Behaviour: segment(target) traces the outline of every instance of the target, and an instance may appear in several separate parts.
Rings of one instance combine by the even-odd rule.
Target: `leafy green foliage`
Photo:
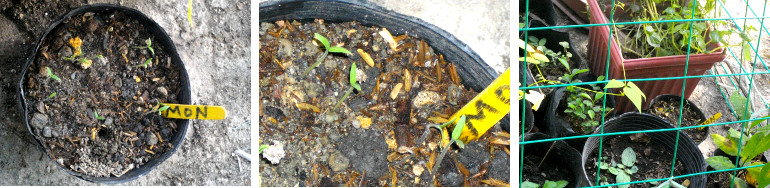
[[[734,165],[729,158],[722,156],[714,156],[706,159],[707,164],[713,168],[717,170],[721,170],[730,169],[734,167]]]
[[[528,36],[529,44],[526,44],[520,39],[519,47],[524,50],[526,45],[527,56],[526,61],[529,63],[538,64],[552,62],[559,62],[566,70],[570,70],[569,59],[573,56],[568,50],[570,47],[568,42],[564,41],[558,43],[563,47],[563,51],[557,52],[547,48],[545,45],[548,39],[539,39],[534,36]],[[525,61],[525,58],[523,56],[519,58],[519,61]],[[548,64],[543,64],[544,66],[548,66]]]
[[[57,81],[61,81],[61,79],[57,76],[53,74],[51,69],[49,67],[45,67],[46,69],[47,75],[51,78],[52,78]]]
[[[752,114],[752,109],[748,99],[740,94],[738,90],[736,90],[730,95],[729,100],[729,101],[739,120],[744,120]],[[747,105],[748,103],[748,109],[747,107],[746,109]]]
[[[636,154],[632,148],[628,147],[624,149],[621,158],[623,163],[616,163],[613,159],[609,164],[605,162],[599,162],[599,169],[606,170],[612,174],[615,175],[615,179],[616,183],[625,183],[630,182],[630,175],[638,172],[638,167],[634,165],[636,161]],[[628,184],[626,185],[620,185],[617,187],[626,188],[631,187]],[[608,182],[602,182],[608,184]]]
[[[622,94],[629,98],[640,113],[642,108],[641,106],[643,102],[646,98],[646,95],[642,92],[638,86],[637,86],[632,82],[622,82],[614,79],[609,81],[605,87],[606,89],[621,88],[622,88]]]
[[[465,125],[466,121],[466,116],[464,115],[462,115],[455,126],[452,132],[452,136],[451,137],[460,148],[464,148],[464,143],[459,138]]]
[[[569,183],[569,182],[565,180],[555,181],[546,180],[542,187],[545,188],[562,188],[566,187]],[[540,186],[539,184],[527,181],[523,181],[521,185],[522,188],[539,188]]]
[[[48,97],[48,98],[52,98],[56,96],[56,94],[58,93],[55,92],[51,93]]]
[[[568,95],[566,100],[568,109],[567,107],[564,112],[573,117],[582,120],[579,126],[581,130],[574,130],[577,132],[589,133],[594,130],[595,127],[599,125],[599,120],[596,120],[596,117],[602,117],[602,114],[607,112],[602,110],[602,105],[596,103],[604,97],[604,93],[596,92],[593,96],[588,94],[590,92],[583,88],[578,88],[575,86],[568,86],[566,88]],[[596,91],[600,90],[600,88],[594,84],[585,85],[591,90]],[[601,81],[604,77],[599,77],[596,81]],[[573,73],[578,73],[581,71],[573,71]],[[577,79],[574,83],[580,82]],[[605,109],[608,111],[611,109]]]
[[[356,77],[356,65],[357,64],[353,63],[350,70],[350,75],[349,80],[352,87],[349,89],[347,91],[343,96],[335,105],[334,109],[336,109],[341,103],[341,102],[345,100],[353,90],[354,89],[358,90],[359,91],[361,90],[360,86],[357,82]]]
[[[317,33],[314,33],[314,40],[315,40],[321,43],[325,50],[321,57],[309,68],[303,73],[301,77],[303,77],[309,73],[309,71],[313,69],[319,65],[325,58],[328,54],[329,53],[342,53],[348,55],[352,54],[351,52],[344,48],[340,47],[334,47],[330,46],[330,44],[327,38]]]
[[[729,129],[727,137],[717,134],[712,134],[712,138],[717,146],[723,151],[729,155],[734,156],[740,156],[740,161],[736,161],[740,167],[744,167],[765,164],[764,162],[752,162],[751,160],[757,156],[770,149],[770,127],[763,127],[753,132],[750,132],[749,135],[744,135],[736,130],[732,129]],[[760,187],[765,187],[770,181],[770,174],[766,173],[770,170],[766,165],[761,168],[755,167],[746,169],[751,176],[758,180]],[[720,156],[715,156],[705,160],[712,168],[719,170],[728,169],[735,167],[734,163],[726,157]],[[734,181],[735,186],[742,187],[746,187],[747,182],[739,178]],[[743,136],[742,143],[738,144],[741,136]],[[738,153],[739,146],[742,150]]]
[[[152,42],[151,44],[151,38],[148,38],[146,41],[147,46],[145,47],[151,52],[152,56],[155,56],[154,50],[151,46]]]
[[[262,145],[260,145],[259,150],[259,154],[261,154],[263,150],[267,149],[269,146],[270,145],[264,144]]]

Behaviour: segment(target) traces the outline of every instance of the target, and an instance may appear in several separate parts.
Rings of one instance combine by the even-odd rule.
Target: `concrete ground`
[[[118,4],[140,10],[163,27],[173,40],[187,69],[192,87],[193,104],[225,106],[228,118],[218,121],[193,121],[183,143],[175,154],[147,175],[121,185],[251,185],[251,163],[233,154],[238,148],[250,152],[251,133],[250,124],[250,38],[250,1],[244,0],[195,0],[193,6],[193,19],[196,26],[191,28],[187,20],[187,1],[175,1],[69,0],[61,1],[39,0],[0,0],[0,96],[0,150],[0,185],[100,185],[81,180],[67,174],[45,155],[29,135],[18,110],[18,104],[15,84],[22,65],[31,54],[36,42],[50,24],[61,15],[83,4],[103,3]]]

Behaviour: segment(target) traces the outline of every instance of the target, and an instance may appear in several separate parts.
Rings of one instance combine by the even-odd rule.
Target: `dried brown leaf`
[[[316,113],[320,112],[320,109],[317,107],[313,105],[306,103],[299,103],[295,105],[297,106],[296,107],[303,110],[311,110]]]
[[[374,67],[375,65],[373,60],[370,55],[366,52],[359,48],[357,51],[358,53],[361,57],[370,67]]]
[[[398,95],[400,91],[403,86],[403,83],[398,83],[397,86],[396,84],[390,94],[391,99],[392,99],[396,100],[395,99]]]
[[[411,88],[412,82],[411,84],[412,77],[408,70],[404,70],[404,89],[407,93],[408,92],[412,89]]]
[[[481,180],[481,184],[482,183],[492,186],[499,187],[511,187],[509,183],[499,180],[492,178],[490,178],[486,180]]]

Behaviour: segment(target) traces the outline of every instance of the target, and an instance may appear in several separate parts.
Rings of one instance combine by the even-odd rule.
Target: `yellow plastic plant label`
[[[170,107],[162,112],[163,117],[177,119],[189,119],[212,120],[220,120],[226,118],[226,110],[221,106],[194,105],[170,104],[164,104]]]
[[[450,117],[449,119],[456,122],[462,114],[467,116],[466,124],[459,139],[466,143],[477,139],[493,126],[501,119],[510,112],[510,67],[499,76],[486,88],[476,96],[457,112]]]
[[[721,117],[721,113],[716,113],[716,114],[712,116],[702,123],[700,124],[702,125],[706,125],[711,124],[715,121]],[[699,127],[701,128],[697,128],[700,130],[704,128],[705,127]]]

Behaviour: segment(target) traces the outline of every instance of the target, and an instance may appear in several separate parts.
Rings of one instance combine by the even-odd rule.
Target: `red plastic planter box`
[[[617,42],[613,39],[610,52],[609,79],[623,79],[623,63],[625,67],[627,79],[674,77],[680,77],[684,76],[685,68],[687,61],[687,55],[681,55],[632,59],[624,59],[619,46]],[[607,50],[610,33],[609,26],[594,26],[589,28],[588,54],[589,66],[596,76],[605,75],[607,63]],[[650,100],[656,96],[663,94],[668,94],[681,95],[683,83],[684,79],[672,79],[668,80],[640,81],[633,82],[646,94],[647,99],[642,106],[647,106]],[[723,60],[726,56],[722,48],[712,53],[706,54],[691,54],[687,71],[687,76],[691,76],[702,75],[716,63]],[[588,0],[587,2],[589,7],[591,24],[604,24],[609,21],[601,11],[596,0]],[[620,97],[616,99],[616,111],[620,113],[637,110],[626,97]],[[688,98],[694,90],[701,78],[691,78],[687,79],[684,96]],[[712,43],[708,46],[713,49],[721,45],[717,43]]]

